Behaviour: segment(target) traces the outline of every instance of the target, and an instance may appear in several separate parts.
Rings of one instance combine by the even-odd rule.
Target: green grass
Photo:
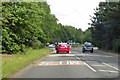
[[[41,49],[37,50],[34,50],[31,48],[27,49],[26,49],[24,54],[14,54],[13,56],[5,58],[2,58],[2,78],[5,78],[9,76],[13,73],[22,68],[25,66],[26,66],[37,59],[38,59],[43,56],[44,56],[48,53],[52,51],[52,49],[46,48]]]

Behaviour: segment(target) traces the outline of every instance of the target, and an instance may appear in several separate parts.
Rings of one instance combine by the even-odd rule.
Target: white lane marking
[[[70,64],[73,64],[75,62],[71,62],[70,60]]]
[[[43,63],[45,62],[40,62]]]
[[[57,65],[86,65],[81,61],[46,61],[43,63],[37,64],[40,66],[51,66],[54,65],[52,66]]]
[[[77,56],[95,56],[106,57],[112,57],[114,56],[109,56],[105,55],[107,56],[100,55],[97,55],[93,54],[95,55],[87,54],[77,54]]]
[[[60,64],[62,64],[62,61],[60,61]]]
[[[106,70],[99,70],[97,71],[106,72],[111,72],[118,73],[118,71],[114,71]]]
[[[85,61],[88,62],[92,62],[90,61]]]
[[[80,60],[80,58],[76,56],[76,58]]]
[[[42,64],[39,64],[40,67]]]
[[[119,69],[110,65],[103,62],[101,63],[112,68],[116,70],[120,70]]]
[[[78,60],[76,64],[79,64]]]
[[[105,67],[107,66],[104,65],[91,65],[94,66]]]
[[[96,72],[96,70],[87,64],[88,63],[83,62],[85,65],[93,71]],[[76,58],[80,60],[80,58],[76,56]]]
[[[86,63],[84,62],[85,65],[93,71],[95,72],[97,71]]]
[[[69,64],[68,60],[67,63],[68,64]]]
[[[114,57],[112,56],[101,56],[104,57]]]
[[[46,65],[49,65],[47,62]]]

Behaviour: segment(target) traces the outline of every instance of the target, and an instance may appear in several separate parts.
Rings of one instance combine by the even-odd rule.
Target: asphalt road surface
[[[34,64],[31,68],[23,70],[23,71],[14,75],[17,78],[118,78],[118,71],[119,73],[118,64],[118,59],[117,55],[114,55],[102,53],[98,53],[94,52],[93,53],[87,52],[83,53],[82,54],[81,49],[75,48],[73,49],[71,49],[69,54],[67,53],[56,53],[55,51],[51,53],[41,60],[38,60],[36,64]]]

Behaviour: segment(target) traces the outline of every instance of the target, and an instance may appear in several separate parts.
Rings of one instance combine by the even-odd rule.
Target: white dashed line
[[[104,65],[93,65],[91,66],[95,66],[98,67],[96,66],[103,67],[107,67]]]
[[[43,63],[45,62],[40,62]]]
[[[116,70],[120,70],[119,69],[110,65],[103,62],[101,63],[112,68]]]
[[[106,70],[99,70],[97,71],[105,72],[109,72],[118,73],[118,71],[114,71]]]
[[[40,67],[42,64],[39,64]]]
[[[114,57],[112,56],[102,56],[105,57]]]
[[[95,72],[97,71],[86,63],[84,62],[85,65],[93,71]]]
[[[69,64],[68,60],[67,63],[68,64]]]
[[[73,64],[75,62],[71,62],[70,60],[70,64]]]
[[[78,61],[76,64],[80,64]]]
[[[94,69],[86,63],[84,62],[83,62],[85,65],[93,71],[96,72],[96,70]],[[76,56],[76,58],[80,60],[80,58]]]
[[[88,62],[92,62],[90,61],[85,61]]]
[[[62,64],[62,61],[60,61],[60,64]]]
[[[80,58],[76,56],[76,58],[80,60]]]

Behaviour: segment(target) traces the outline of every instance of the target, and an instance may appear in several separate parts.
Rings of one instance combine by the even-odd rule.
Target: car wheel
[[[66,52],[69,53],[69,51]]]
[[[84,49],[82,52],[85,53]]]
[[[85,53],[85,49],[83,47],[82,52]]]
[[[56,52],[59,53],[59,51]]]
[[[91,50],[91,53],[93,53],[93,50]]]

